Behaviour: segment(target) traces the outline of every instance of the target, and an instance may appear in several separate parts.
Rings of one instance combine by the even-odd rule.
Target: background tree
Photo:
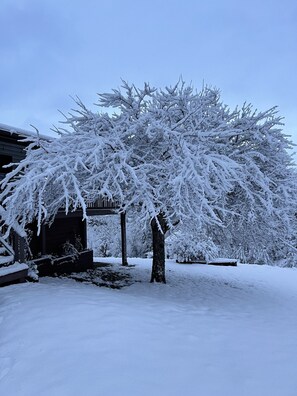
[[[112,116],[107,113],[92,113],[77,99],[78,109],[65,119],[66,129],[58,129],[61,137],[52,142],[45,142],[38,148],[29,146],[26,158],[6,178],[2,184],[3,191],[0,197],[3,201],[2,216],[9,228],[18,224],[18,231],[24,234],[26,225],[37,217],[39,228],[41,223],[52,221],[59,208],[64,207],[67,212],[81,207],[86,218],[86,202],[104,196],[121,202],[121,210],[136,209],[140,223],[150,222],[153,236],[153,263],[151,281],[165,282],[165,254],[164,245],[166,232],[178,225],[194,223],[198,231],[204,234],[207,228],[226,230],[249,223],[251,229],[261,221],[268,227],[273,225],[289,234],[291,225],[290,210],[295,203],[294,177],[291,168],[292,161],[287,153],[290,143],[280,130],[281,121],[273,108],[263,113],[253,112],[250,105],[232,111],[220,101],[219,90],[205,87],[201,92],[195,92],[192,88],[180,82],[174,86],[158,90],[145,83],[143,90],[123,82],[123,89],[99,95],[99,106],[116,110]],[[225,232],[217,232],[221,239]],[[212,239],[216,243],[216,234]]]
[[[95,256],[104,257],[111,257],[109,256],[118,257],[121,253],[121,239],[119,223],[119,216],[109,215],[107,216],[93,216],[89,217],[88,222],[88,228],[87,232],[88,238],[88,245],[93,251]]]
[[[111,216],[91,216],[88,220],[88,246],[94,251],[94,255],[104,257],[112,256],[113,257],[119,257],[121,254],[121,238],[119,224],[119,216],[109,215]],[[127,245],[127,253],[128,257],[146,257],[152,250],[152,243],[150,229],[148,225],[144,225],[140,223],[136,212],[135,215],[131,209],[127,214],[126,221]]]

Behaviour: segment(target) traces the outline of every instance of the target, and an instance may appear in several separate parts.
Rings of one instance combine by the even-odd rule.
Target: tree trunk
[[[152,235],[153,245],[153,260],[151,278],[151,282],[166,283],[165,274],[165,234],[167,230],[167,226],[166,221],[163,214],[161,212],[158,216],[159,226],[155,218],[151,222]]]

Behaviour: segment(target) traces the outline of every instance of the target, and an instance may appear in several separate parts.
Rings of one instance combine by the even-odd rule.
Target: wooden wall
[[[7,157],[11,157],[11,162],[17,163],[21,161],[25,156],[25,150],[26,144],[17,140],[21,137],[15,134],[11,134],[5,131],[0,130],[0,164],[4,163],[7,164]],[[7,172],[1,168],[0,171],[0,181]]]
[[[71,243],[78,250],[87,248],[87,233],[86,222],[82,220],[82,216],[68,216],[64,215],[63,217],[55,219],[53,223],[50,227],[47,225],[43,226],[39,237],[36,233],[36,224],[33,224],[29,227],[32,231],[32,239],[30,243],[30,248],[34,258],[35,258],[41,255],[51,255],[60,256],[65,254],[64,245],[67,242]]]
[[[7,155],[12,157],[14,163],[15,162],[20,162],[25,156],[25,152],[24,150],[25,146],[20,144],[12,139],[1,139],[0,137],[0,155]]]

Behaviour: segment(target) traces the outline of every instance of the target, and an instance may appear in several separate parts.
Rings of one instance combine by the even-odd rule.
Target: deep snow
[[[235,267],[222,267],[202,265],[182,265],[169,261],[167,265],[167,285],[149,284],[150,260],[130,259],[137,266],[126,270],[137,280],[142,280],[120,290],[113,290],[80,283],[69,279],[44,278],[38,283],[19,284],[0,289],[0,394],[4,396],[73,396],[77,395],[128,396],[140,395],[161,396],[297,396],[297,270],[266,266],[242,265]]]

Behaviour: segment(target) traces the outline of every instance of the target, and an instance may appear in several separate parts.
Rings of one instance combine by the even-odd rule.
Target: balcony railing
[[[107,198],[99,198],[94,201],[90,202],[87,202],[87,208],[90,209],[117,209],[120,207],[120,203],[118,201],[114,201]]]
[[[100,198],[93,201],[86,201],[87,209],[87,215],[90,216],[97,215],[112,214],[116,214],[121,205],[119,201],[113,200],[106,198]],[[68,212],[68,216],[73,216],[82,215],[82,211],[81,207],[79,207],[73,212]],[[65,216],[65,208],[61,207],[57,213],[57,217],[60,218]]]

